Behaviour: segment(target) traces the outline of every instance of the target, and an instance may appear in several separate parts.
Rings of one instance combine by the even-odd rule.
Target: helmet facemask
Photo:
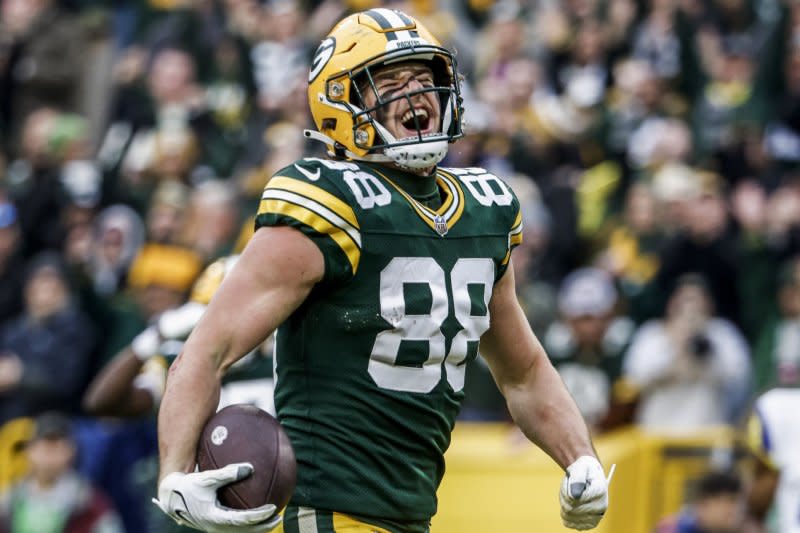
[[[350,104],[353,117],[353,137],[355,146],[372,154],[381,153],[399,166],[414,169],[422,169],[436,166],[446,155],[449,143],[462,136],[461,123],[461,96],[457,77],[451,73],[455,71],[455,59],[447,52],[438,47],[436,56],[426,54],[422,59],[418,54],[402,58],[398,63],[373,59],[370,64],[346,73],[350,86]],[[381,94],[375,82],[375,77],[379,69],[396,64],[401,64],[406,62],[415,61],[430,67],[433,74],[433,85],[405,91],[405,86],[389,93]],[[431,129],[427,121],[434,119],[412,112],[412,117],[402,125],[413,134],[398,140],[384,125],[386,114],[395,102],[405,99],[410,110],[415,110],[415,100],[419,101],[419,95],[434,93],[439,105],[439,122],[429,133],[424,131]],[[367,94],[371,94],[374,105],[366,106]]]

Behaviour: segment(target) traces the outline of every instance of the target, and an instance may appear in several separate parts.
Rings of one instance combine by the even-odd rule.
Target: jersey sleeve
[[[298,229],[313,241],[323,254],[325,265],[324,281],[338,283],[348,281],[357,271],[361,253],[361,238],[359,224],[355,213],[331,178],[331,170],[319,162],[312,160],[302,160],[277,172],[269,181],[263,193],[257,214],[255,225],[256,229],[266,226],[288,226]]]
[[[507,252],[500,264],[498,270],[497,280],[501,279],[505,273],[508,267],[513,249],[522,243],[523,237],[523,224],[521,206],[516,196],[512,193],[513,199],[510,206],[507,207],[509,215],[508,218],[511,222],[509,222]]]

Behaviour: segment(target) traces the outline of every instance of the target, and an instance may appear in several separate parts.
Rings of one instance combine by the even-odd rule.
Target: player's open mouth
[[[417,136],[420,131],[423,134],[430,133],[429,129],[430,129],[432,121],[430,119],[428,110],[420,107],[421,108],[408,109],[400,118],[400,123],[403,128],[408,131],[409,135],[407,136]],[[417,128],[417,123],[419,126],[419,131]]]

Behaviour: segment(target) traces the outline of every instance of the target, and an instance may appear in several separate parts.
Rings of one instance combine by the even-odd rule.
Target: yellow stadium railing
[[[432,533],[532,532],[551,533],[571,531],[560,525],[558,493],[563,474],[552,460],[505,425],[460,424],[454,433],[451,447],[447,454],[447,470],[439,492],[439,511],[432,521]],[[633,428],[627,428],[596,438],[595,443],[605,467],[616,462],[617,468],[610,489],[611,507],[596,533],[650,533],[659,519],[678,510],[685,500],[687,484],[709,468],[710,460],[716,451],[731,449],[734,434],[728,428],[716,428],[689,435],[661,435],[647,434]]]
[[[18,418],[9,421],[0,427],[0,495],[2,493],[27,472],[27,461],[23,447],[33,433],[33,420],[29,418]]]

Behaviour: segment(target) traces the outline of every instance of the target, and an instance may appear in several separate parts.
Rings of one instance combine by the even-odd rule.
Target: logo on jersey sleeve
[[[313,172],[309,171],[302,167],[296,164],[294,164],[295,169],[302,174],[311,181],[316,181],[320,178],[321,172],[320,168],[318,168]]]

